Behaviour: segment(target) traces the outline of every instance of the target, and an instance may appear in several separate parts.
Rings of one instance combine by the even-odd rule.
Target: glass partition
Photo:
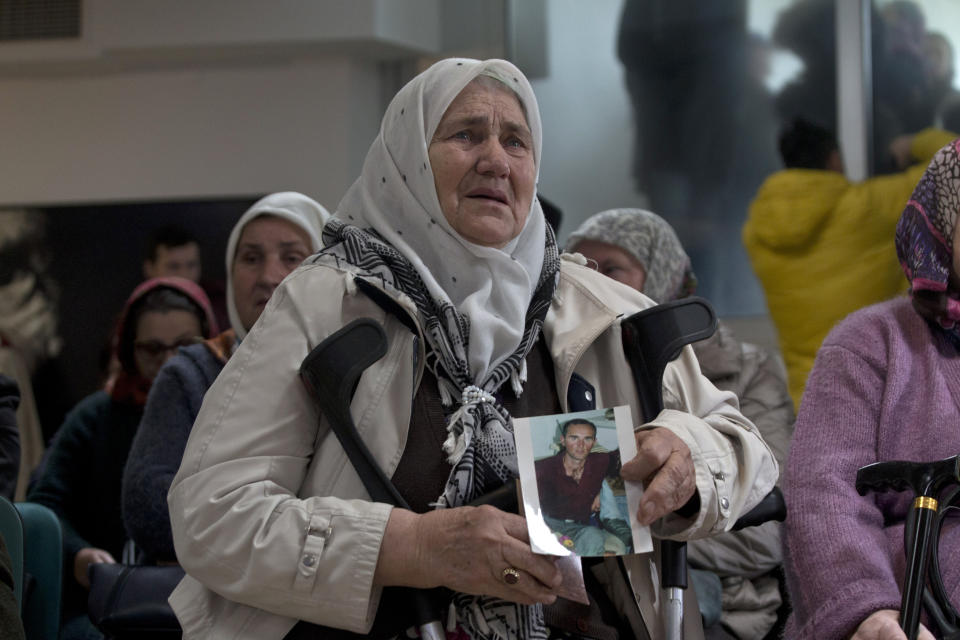
[[[712,0],[709,4],[694,0],[625,0],[620,21],[617,48],[633,110],[635,129],[631,174],[639,191],[647,197],[649,208],[667,219],[676,229],[691,258],[699,281],[698,293],[712,301],[721,315],[754,315],[766,313],[763,297],[740,239],[748,207],[765,178],[782,167],[777,145],[778,132],[784,124],[799,116],[836,131],[835,10],[833,0]]]
[[[957,49],[960,39],[960,4],[952,0],[874,0],[871,5],[873,85],[873,173],[878,174],[899,170],[895,155],[890,152],[890,142],[899,135],[911,134],[932,126],[960,133],[960,94],[955,73],[959,54]]]

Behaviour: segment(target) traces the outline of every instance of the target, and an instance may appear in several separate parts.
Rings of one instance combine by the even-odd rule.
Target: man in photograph
[[[595,423],[583,418],[572,418],[562,425],[562,450],[555,455],[535,461],[535,468],[541,508],[546,524],[569,547],[566,537],[574,545],[573,550],[580,556],[600,556],[623,549],[619,539],[601,528],[599,517],[595,516],[600,510],[602,485],[607,476],[618,476],[620,465],[619,451],[593,452],[597,430]]]

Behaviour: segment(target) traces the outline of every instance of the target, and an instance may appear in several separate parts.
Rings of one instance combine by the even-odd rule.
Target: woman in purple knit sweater
[[[910,298],[895,299],[857,311],[836,326],[821,346],[800,406],[784,482],[789,515],[785,528],[785,566],[794,609],[786,630],[786,638],[828,640],[833,638],[876,639],[906,639],[898,624],[904,567],[904,520],[913,498],[910,492],[858,495],[854,486],[857,469],[872,462],[892,460],[933,461],[960,453],[960,251],[953,251],[960,239],[957,222],[960,209],[960,141],[954,141],[938,153],[921,179],[903,213],[896,232],[897,252],[911,287]],[[960,600],[960,529],[947,522],[940,540],[941,573],[953,603]],[[920,640],[934,637],[922,627]]]

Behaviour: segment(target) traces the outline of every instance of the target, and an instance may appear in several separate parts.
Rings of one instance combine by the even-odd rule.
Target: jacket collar
[[[347,280],[347,293],[354,294],[358,289],[387,313],[393,315],[416,336],[416,354],[414,364],[416,370],[414,382],[414,389],[418,389],[423,375],[426,354],[425,349],[426,342],[423,336],[423,330],[419,322],[419,315],[414,301],[407,295],[391,287],[385,286],[382,280],[374,278],[368,278],[349,271],[343,275]]]
[[[602,300],[621,301],[623,296],[605,294],[624,288],[639,296],[640,294],[586,267],[580,255],[563,254],[561,258],[561,265],[559,279],[553,302],[546,317],[543,329],[555,367],[556,383],[562,403],[567,401],[566,391],[578,363],[586,350],[623,315]],[[639,310],[640,306],[624,304],[623,311]]]
[[[563,254],[554,299],[544,321],[543,331],[554,364],[558,392],[562,403],[566,404],[570,380],[582,356],[597,338],[617,323],[620,318],[655,304],[641,294],[585,266],[585,260],[578,254]],[[379,279],[366,278],[344,270],[348,282],[347,293],[355,293],[358,289],[412,330],[416,328],[417,346],[415,389],[419,386],[423,373],[425,357],[425,343],[415,304],[408,296],[390,287],[385,287]]]

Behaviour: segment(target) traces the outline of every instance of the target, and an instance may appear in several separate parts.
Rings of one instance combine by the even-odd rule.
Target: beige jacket
[[[390,506],[372,502],[327,423],[321,419],[297,374],[302,359],[324,338],[357,317],[371,317],[384,325],[389,345],[387,354],[363,373],[350,406],[358,431],[388,476],[394,472],[405,446],[413,397],[422,375],[423,341],[357,289],[353,275],[322,265],[304,265],[287,277],[206,396],[168,496],[176,553],[188,574],[169,599],[184,628],[184,639],[281,639],[298,619],[365,633],[372,624],[381,592],[372,581]],[[653,528],[657,535],[690,538],[722,532],[772,488],[778,472],[775,460],[752,424],[739,413],[734,394],[718,391],[702,377],[689,347],[664,375],[666,410],[644,427],[662,426],[671,429],[692,449],[702,510],[691,520],[669,515]],[[577,258],[565,256],[544,331],[554,362],[558,394],[564,403],[574,371],[596,386],[597,407],[629,404],[640,422],[635,388],[621,348],[619,318],[654,303],[640,294],[576,263]],[[626,558],[633,594],[613,593],[626,608],[639,608],[652,636],[657,637],[655,576],[649,554]],[[415,319],[415,308],[407,296],[390,294]]]
[[[778,580],[768,573],[782,563],[780,523],[769,522],[759,526],[695,541],[687,546],[687,557],[691,567],[711,571],[720,577],[723,587],[721,620],[727,631],[739,638],[763,638],[775,624],[781,600]],[[759,346],[738,341],[722,322],[710,339],[692,345],[702,372],[718,388],[734,392],[740,400],[740,411],[755,424],[781,466],[785,463],[794,423],[793,406],[780,364]]]

